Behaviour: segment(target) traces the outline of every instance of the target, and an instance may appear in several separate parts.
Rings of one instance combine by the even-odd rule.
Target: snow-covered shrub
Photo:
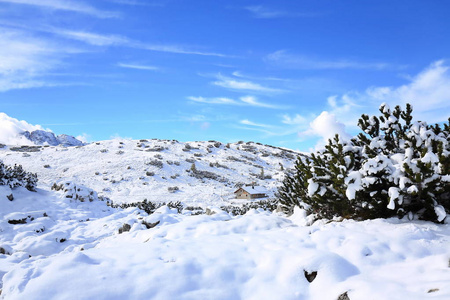
[[[145,162],[146,165],[151,165],[161,169],[162,167],[163,169],[163,162],[157,159],[151,159]]]
[[[405,112],[398,106],[393,111],[385,103],[380,106],[381,117],[362,115],[357,125],[364,131],[348,142],[341,141],[337,135],[324,149],[307,158],[299,157],[296,163],[294,173],[286,176],[283,185],[279,190],[279,201],[286,211],[292,211],[293,206],[299,206],[320,217],[330,218],[337,217],[364,219],[407,215],[411,218],[415,215],[421,219],[442,222],[450,210],[450,121],[442,127],[438,125],[428,125],[421,121],[412,122],[412,107],[408,103]]]
[[[21,165],[15,164],[12,168],[11,166],[7,166],[0,161],[0,185],[8,185],[11,189],[15,188],[19,186],[25,187],[28,191],[34,191],[38,180],[37,175],[32,173],[26,172],[23,169]]]
[[[182,203],[178,201],[176,202],[155,202],[149,201],[146,199],[142,200],[144,201],[138,202],[126,203],[118,204],[114,204],[111,200],[111,202],[110,206],[114,208],[119,208],[126,209],[130,207],[138,207],[138,208],[143,210],[147,213],[149,214],[153,214],[157,209],[165,205],[166,205],[170,208],[176,208],[178,213],[182,212],[184,207]]]
[[[232,205],[220,206],[221,210],[226,211],[224,212],[230,213],[236,216],[239,215],[243,215],[247,213],[249,211],[253,209],[262,209],[266,211],[275,211],[277,208],[278,203],[276,199],[263,199],[265,200],[261,200],[253,202],[245,203],[241,205]]]
[[[172,187],[168,187],[168,191],[171,193],[175,193],[175,192],[179,191],[179,187],[178,186],[174,186]]]
[[[93,190],[82,185],[76,184],[70,181],[59,183],[54,183],[51,188],[52,190],[59,191],[63,191],[63,197],[78,200],[81,202],[99,200],[97,193]]]

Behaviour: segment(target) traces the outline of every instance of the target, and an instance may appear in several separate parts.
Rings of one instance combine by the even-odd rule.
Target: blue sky
[[[356,122],[361,113],[376,114],[381,102],[403,106],[408,102],[413,104],[416,118],[432,123],[445,121],[450,115],[450,17],[450,4],[446,1],[321,1],[184,1],[104,0],[92,1],[48,0],[0,0],[0,111],[12,117],[48,128],[57,134],[65,133],[85,137],[90,141],[108,139],[113,137],[177,139],[181,141],[205,140],[234,141],[254,141],[306,151],[312,149],[334,134],[352,135],[358,132]]]

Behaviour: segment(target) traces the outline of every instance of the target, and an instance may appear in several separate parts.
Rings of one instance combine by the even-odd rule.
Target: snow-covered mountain
[[[75,138],[75,137],[63,134],[57,136],[53,133],[48,131],[42,130],[36,130],[32,131],[25,131],[20,134],[25,137],[30,141],[37,145],[45,145],[56,146],[61,145],[66,147],[73,146],[79,146],[83,145],[83,142]]]
[[[253,183],[266,188],[269,192],[269,196],[273,196],[284,175],[284,170],[292,167],[298,153],[290,150],[252,142],[242,142],[226,144],[217,141],[193,142],[180,142],[173,140],[117,140],[102,141],[82,146],[72,147],[50,146],[20,147],[5,147],[0,150],[0,158],[6,164],[13,165],[17,163],[23,165],[24,169],[37,174],[41,187],[48,187],[61,180],[67,180],[82,184],[96,191],[102,196],[107,197],[118,203],[137,202],[145,199],[157,202],[180,201],[187,203],[211,203],[219,204],[233,197],[233,192],[240,186]],[[53,137],[43,134],[38,137]]]

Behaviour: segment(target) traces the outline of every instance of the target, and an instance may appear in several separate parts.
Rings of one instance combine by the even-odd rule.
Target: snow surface
[[[242,216],[232,216],[217,209],[214,215],[200,215],[178,214],[176,210],[164,206],[151,215],[134,208],[125,210],[108,208],[103,201],[81,202],[62,197],[63,194],[39,190],[36,194],[20,188],[14,191],[15,200],[10,201],[4,196],[12,191],[1,186],[0,243],[10,254],[0,255],[0,272],[3,276],[2,299],[334,299],[346,291],[350,299],[450,299],[450,226],[425,222],[391,219],[360,222],[350,221],[325,223],[317,222],[310,226],[304,212],[299,210],[289,218],[273,213],[253,210]],[[310,283],[305,277],[304,272],[318,271],[316,279]],[[27,224],[8,224],[8,220],[29,217]],[[131,224],[131,231],[119,234],[118,230],[124,223]],[[140,223],[144,220],[149,223],[161,222],[155,227],[148,229]]]
[[[234,191],[236,183],[254,181],[274,192],[281,178],[280,163],[287,169],[294,162],[280,154],[282,150],[252,143],[255,148],[244,150],[241,144],[215,147],[212,142],[191,142],[192,149],[186,149],[186,143],[156,140],[145,142],[113,140],[76,148],[44,147],[38,152],[21,153],[5,148],[0,150],[0,158],[7,164],[21,163],[27,171],[38,172],[39,182],[37,192],[0,186],[0,279],[1,299],[256,299],[314,299],[335,300],[346,291],[351,300],[370,299],[450,299],[450,224],[392,219],[359,222],[348,220],[340,222],[313,221],[298,207],[292,217],[253,209],[243,216],[234,216],[217,208],[228,201],[225,196]],[[91,189],[118,202],[136,202],[144,199],[166,201],[177,200],[210,208],[214,215],[193,215],[191,211],[178,212],[165,206],[150,215],[136,208],[121,209],[110,207]],[[192,163],[186,159],[195,159],[196,170],[213,172],[228,180],[201,179],[189,176]],[[55,181],[69,186],[70,190],[51,191],[50,187]],[[260,169],[256,166],[263,166],[265,175],[271,175],[273,179],[259,180]],[[315,271],[318,276],[310,283],[304,275]],[[164,162],[162,168],[145,163],[156,160]],[[180,192],[171,193],[166,190],[171,186],[180,186]],[[80,202],[75,195],[83,196],[87,200]],[[128,223],[130,230],[119,234],[125,227]],[[146,176],[145,172],[155,172],[154,176]],[[436,211],[444,219],[446,212]],[[11,193],[14,197],[13,201],[6,199]],[[160,151],[144,151],[161,147]],[[153,228],[147,229],[146,224],[153,224]]]

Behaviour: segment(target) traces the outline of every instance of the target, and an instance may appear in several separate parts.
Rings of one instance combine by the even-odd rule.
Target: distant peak
[[[42,130],[37,130],[30,132],[26,130],[20,134],[32,142],[37,145],[45,145],[47,144],[51,146],[56,146],[61,145],[65,147],[76,146],[80,146],[85,144],[74,137],[69,135],[63,134],[57,136],[53,133],[48,131]]]

